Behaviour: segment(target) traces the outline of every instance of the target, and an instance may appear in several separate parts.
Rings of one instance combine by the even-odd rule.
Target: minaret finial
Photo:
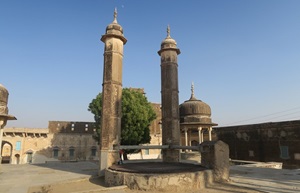
[[[170,38],[170,26],[168,24],[167,29],[167,38]]]
[[[114,15],[114,19],[113,23],[117,23],[117,8],[115,6]]]
[[[190,100],[193,99],[195,99],[194,90],[194,83],[192,81],[191,90],[191,95]]]

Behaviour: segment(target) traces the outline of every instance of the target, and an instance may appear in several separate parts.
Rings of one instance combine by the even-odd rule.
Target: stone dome
[[[180,118],[180,122],[183,123],[193,123],[208,124],[212,124],[211,117],[211,109],[209,105],[202,101],[197,99],[196,98],[194,95],[194,89],[192,84],[192,91],[191,98],[183,103],[179,106]]]
[[[7,89],[1,84],[0,85],[0,117],[4,117],[8,120],[15,120],[16,118],[14,116],[10,115],[8,115],[8,106],[7,108],[8,101],[8,97],[9,93]]]
[[[209,105],[202,101],[195,98],[191,98],[180,105],[179,109],[180,113],[180,116],[197,115],[211,116],[211,109]]]
[[[114,21],[106,27],[106,34],[114,34],[121,35],[123,34],[123,30],[122,26],[117,23],[116,17],[115,15]]]
[[[8,96],[9,94],[6,88],[1,84],[0,85],[0,104],[1,106],[5,105],[6,107],[8,100]]]
[[[114,14],[114,18],[113,22],[106,27],[106,34],[103,36],[102,36],[101,40],[103,41],[106,37],[111,36],[116,36],[121,39],[124,43],[124,45],[127,41],[124,36],[123,34],[123,30],[122,26],[118,24],[117,19],[117,11],[115,8]]]
[[[177,48],[177,44],[175,40],[171,38],[170,33],[170,28],[168,25],[167,30],[167,37],[163,40],[161,44],[161,48],[159,52],[158,50],[158,54],[161,55],[161,53],[165,50],[171,50],[176,51],[177,55],[180,54],[180,49]]]
[[[177,44],[175,40],[171,38],[170,33],[170,28],[168,25],[167,30],[167,37],[162,41],[161,45],[161,49],[168,48],[177,48]]]

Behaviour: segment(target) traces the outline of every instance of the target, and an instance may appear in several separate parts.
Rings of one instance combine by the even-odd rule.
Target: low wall
[[[109,169],[105,170],[105,179],[106,185],[110,186],[114,186],[127,185],[129,189],[137,190],[141,190],[146,191],[151,190],[164,191],[185,192],[189,190],[196,190],[203,189],[209,184],[213,184],[213,175],[212,170],[207,170],[201,171],[180,173],[164,174],[141,174],[124,172],[120,172]]]

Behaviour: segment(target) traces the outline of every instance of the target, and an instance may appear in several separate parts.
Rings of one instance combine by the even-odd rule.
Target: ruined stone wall
[[[230,149],[230,158],[232,159],[245,160],[267,162],[282,162],[284,168],[300,168],[300,121],[286,121],[284,122],[276,122],[257,124],[226,127],[219,127],[215,128],[218,138],[228,144]]]

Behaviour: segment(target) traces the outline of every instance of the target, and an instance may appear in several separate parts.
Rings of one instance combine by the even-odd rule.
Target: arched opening
[[[59,155],[59,147],[55,146],[53,149],[53,158],[56,158],[57,159]]]
[[[11,163],[12,153],[13,148],[12,144],[7,141],[2,141],[1,150],[1,155],[2,159],[1,163],[4,164],[9,164]]]
[[[32,163],[33,159],[33,151],[32,150],[28,150],[26,153],[27,157],[27,163]]]
[[[16,164],[20,164],[20,154],[15,154],[15,156]]]
[[[75,149],[72,145],[69,149],[69,159],[71,159],[71,160],[75,158]]]
[[[94,157],[96,156],[97,150],[96,146],[92,146],[91,149],[91,156]]]

